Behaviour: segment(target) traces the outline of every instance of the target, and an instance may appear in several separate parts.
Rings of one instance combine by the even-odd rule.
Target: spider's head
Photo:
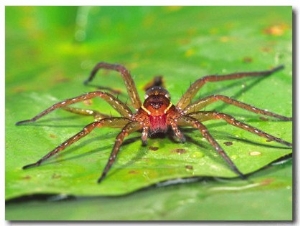
[[[169,109],[172,105],[170,101],[170,96],[167,90],[159,86],[154,86],[147,90],[145,96],[145,100],[142,107],[147,113],[148,115],[155,116],[160,116],[166,114]]]

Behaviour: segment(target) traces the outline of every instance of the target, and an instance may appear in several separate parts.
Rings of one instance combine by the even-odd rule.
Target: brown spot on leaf
[[[174,153],[176,153],[180,155],[181,154],[183,154],[187,152],[185,149],[177,148],[179,149],[175,149],[171,151]]]
[[[264,33],[268,35],[276,36],[280,36],[284,34],[284,32],[288,29],[288,25],[284,24],[275,24],[277,25],[273,25],[268,27],[263,30]]]
[[[27,175],[27,176],[22,177],[21,179],[27,180],[31,179],[31,177]]]
[[[244,63],[250,63],[254,60],[250,57],[244,57],[243,60]]]
[[[231,146],[233,143],[229,141],[227,142],[225,142],[223,143],[227,146]]]
[[[54,134],[50,134],[48,135],[52,138],[56,138],[56,135]]]
[[[134,170],[131,170],[127,173],[132,174],[137,174],[138,172]]]
[[[149,150],[153,151],[157,151],[159,148],[160,147],[150,146],[149,145]]]
[[[57,179],[61,177],[61,175],[59,174],[54,173],[52,176],[52,179]]]
[[[272,51],[273,49],[269,47],[263,47],[261,48],[262,52],[267,52],[267,53]]]
[[[185,168],[189,170],[193,170],[193,166],[191,165],[186,165]]]
[[[70,82],[70,79],[68,78],[62,77],[58,77],[54,79],[55,83],[65,83]]]
[[[270,120],[266,117],[260,116],[259,118],[264,121],[268,121]]]
[[[259,183],[263,186],[271,184],[274,180],[275,179],[268,178],[264,180]]]
[[[20,93],[25,91],[27,90],[23,87],[17,87],[13,89],[13,92],[16,93]]]

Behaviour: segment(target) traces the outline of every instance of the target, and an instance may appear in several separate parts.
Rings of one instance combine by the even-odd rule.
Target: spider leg
[[[250,132],[257,135],[268,139],[284,145],[290,147],[292,147],[292,143],[283,140],[279,138],[269,134],[250,125],[237,120],[233,117],[227,114],[211,111],[202,111],[198,112],[189,114],[189,116],[197,119],[201,121],[202,121],[202,117],[205,120],[217,119],[221,119],[234,126]]]
[[[149,132],[149,127],[145,127],[147,126],[143,127],[141,139],[142,139],[142,145],[145,146],[147,145],[147,141]]]
[[[63,107],[62,109],[72,113],[86,116],[93,116],[96,122],[97,121],[98,121],[104,118],[108,118],[112,116],[105,114],[104,114],[94,110],[85,109],[70,107]]]
[[[103,99],[107,102],[124,117],[130,118],[132,114],[131,110],[123,103],[112,95],[111,94],[99,91],[93,91],[95,92],[90,92],[82,95],[59,102],[53,105],[40,113],[31,119],[17,122],[16,125],[19,125],[25,123],[34,122],[40,118],[48,114],[54,110],[60,108],[64,108],[72,104],[97,97],[99,97]]]
[[[63,150],[75,142],[89,134],[92,131],[96,128],[107,126],[105,127],[117,127],[115,126],[121,127],[128,123],[129,120],[125,118],[119,118],[115,117],[117,118],[106,118],[96,122],[91,123],[86,126],[79,132],[58,146],[50,152],[36,162],[31,164],[26,165],[22,168],[25,169],[35,166],[38,166],[43,162],[48,159],[52,156]]]
[[[189,116],[181,116],[179,122],[178,120],[178,124],[185,125],[189,125],[199,130],[203,136],[214,148],[219,155],[224,159],[232,170],[243,179],[245,178],[245,175],[238,169],[230,158],[219,144],[213,137],[209,132],[205,125],[201,123],[201,122],[194,118]]]
[[[184,135],[179,129],[176,122],[172,120],[171,122],[170,120],[171,127],[175,135],[179,140],[180,142],[185,143],[186,139]]]
[[[111,88],[106,86],[102,86],[90,84],[85,84],[91,87],[93,87],[97,90],[99,90],[111,93],[114,95],[118,96],[119,95],[123,93],[120,91],[121,90]]]
[[[204,77],[197,80],[192,84],[191,85],[181,98],[177,104],[177,108],[182,109],[183,109],[187,106],[188,106],[191,101],[196,94],[203,85],[208,82],[215,82],[228,80],[237,79],[245,77],[256,76],[266,76],[284,68],[284,67],[285,66],[281,65],[279,66],[274,68],[270,70],[254,72],[244,72],[234,73],[226,75],[219,75],[221,76],[215,75],[209,75]]]
[[[184,109],[184,114],[187,114],[198,111],[202,109],[208,105],[216,101],[222,101],[228,104],[234,105],[235,106],[255,113],[264,115],[280,119],[281,120],[287,121],[291,121],[293,117],[288,117],[284,116],[271,112],[267,110],[260,109],[253,106],[236,100],[226,96],[222,95],[213,95],[202,99],[192,104],[191,104]]]
[[[98,178],[98,183],[100,183],[104,178],[116,159],[116,157],[120,149],[121,144],[122,144],[125,137],[131,133],[137,130],[142,128],[142,125],[138,122],[128,122],[123,128],[121,132],[117,135],[115,143],[111,153],[108,161],[99,179]]]
[[[141,101],[138,95],[135,84],[132,78],[130,73],[124,66],[117,64],[112,64],[104,62],[101,62],[97,64],[92,71],[89,77],[84,83],[85,84],[87,84],[92,81],[96,74],[98,70],[103,69],[113,70],[119,72],[123,78],[127,89],[128,94],[130,98],[134,108],[137,110],[141,107]]]

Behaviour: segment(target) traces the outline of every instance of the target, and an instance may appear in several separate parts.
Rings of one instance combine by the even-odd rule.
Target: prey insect
[[[291,121],[293,117],[287,117],[265,110],[258,108],[223,95],[214,95],[203,97],[192,102],[195,96],[202,86],[209,82],[217,82],[237,79],[248,77],[268,76],[282,69],[282,65],[269,70],[253,72],[242,72],[223,75],[209,75],[201,78],[192,83],[185,93],[184,93],[175,106],[171,101],[170,95],[166,89],[161,86],[156,86],[150,87],[146,92],[143,104],[139,96],[135,84],[129,71],[122,65],[100,62],[95,66],[85,84],[90,83],[94,78],[97,72],[101,69],[116,71],[121,75],[124,81],[133,109],[110,93],[98,90],[58,102],[40,113],[31,119],[17,122],[16,125],[20,125],[34,122],[44,116],[57,109],[63,109],[73,113],[93,116],[95,121],[87,125],[79,132],[55,148],[36,162],[22,167],[25,169],[39,165],[52,156],[62,151],[97,128],[106,127],[122,128],[117,136],[110,155],[102,173],[98,180],[99,183],[104,179],[115,161],[126,136],[136,131],[141,131],[141,139],[143,144],[146,145],[148,137],[156,133],[165,133],[170,129],[180,142],[186,142],[184,134],[180,130],[180,126],[189,126],[199,131],[204,138],[209,142],[214,149],[224,160],[233,172],[244,179],[244,175],[238,168],[226,153],[223,148],[211,134],[203,122],[209,120],[222,120],[231,125],[250,132],[271,141],[279,143],[285,146],[292,147],[291,143],[238,120],[231,115],[215,111],[204,111],[202,109],[216,101],[220,101],[251,112],[285,121]],[[120,114],[119,118],[106,115],[94,110],[87,110],[70,107],[70,105],[93,98],[101,98],[109,104]]]

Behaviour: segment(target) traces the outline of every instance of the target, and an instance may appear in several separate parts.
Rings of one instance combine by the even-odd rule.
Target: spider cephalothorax
[[[54,110],[60,108],[77,114],[94,116],[95,121],[87,125],[78,133],[68,139],[35,163],[24,166],[23,169],[39,165],[44,161],[54,155],[63,150],[70,145],[88,134],[96,128],[103,127],[113,127],[122,128],[121,132],[117,135],[115,143],[107,163],[98,181],[99,182],[105,177],[115,160],[125,137],[129,134],[142,129],[142,137],[143,144],[146,144],[148,136],[159,132],[164,134],[169,128],[181,142],[185,142],[185,138],[179,128],[181,126],[190,126],[198,130],[202,135],[214,148],[227,163],[230,168],[240,177],[244,177],[243,173],[238,169],[220,145],[209,132],[208,128],[201,122],[209,120],[223,120],[230,124],[272,141],[291,147],[291,143],[274,136],[242,122],[227,114],[214,111],[202,111],[206,106],[216,101],[221,101],[252,112],[286,121],[291,121],[293,117],[287,117],[258,108],[222,95],[214,95],[205,97],[192,102],[193,98],[202,86],[207,82],[213,82],[243,78],[243,77],[266,76],[284,68],[280,66],[270,70],[254,72],[242,72],[219,76],[214,75],[206,76],[195,81],[183,95],[177,104],[173,105],[170,100],[170,96],[167,90],[160,86],[148,87],[143,104],[138,96],[134,82],[128,70],[121,65],[102,62],[95,66],[89,78],[85,82],[87,85],[92,80],[99,69],[105,69],[119,71],[124,80],[134,111],[124,103],[109,93],[100,91],[100,90],[88,93],[56,103],[31,119],[22,121],[16,123],[17,125],[35,121]],[[69,105],[96,97],[101,98],[111,105],[121,116],[119,117],[112,117],[93,110],[80,109],[71,107]],[[154,84],[162,84],[157,82]]]
[[[141,107],[140,111],[141,115],[143,110],[147,115],[144,127],[145,126],[149,127],[150,133],[165,132],[167,131],[169,123],[169,117],[172,115],[168,112],[170,111],[174,111],[175,110],[175,106],[170,102],[170,96],[168,92],[168,91],[161,87],[155,86],[146,91],[145,100],[142,106]]]

